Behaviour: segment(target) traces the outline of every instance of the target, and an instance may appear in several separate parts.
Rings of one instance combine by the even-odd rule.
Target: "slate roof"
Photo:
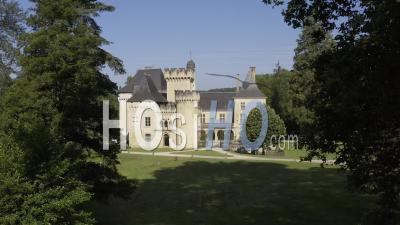
[[[167,99],[161,94],[159,92],[150,75],[144,75],[140,81],[140,83],[136,86],[135,87],[133,91],[133,95],[129,100],[128,98],[128,102],[141,102],[145,100],[152,100],[158,103],[167,103]]]
[[[187,63],[187,64],[186,68],[189,69],[190,69],[194,70],[195,68],[195,64],[193,60],[189,60]]]
[[[238,98],[266,98],[266,97],[258,88],[256,84],[252,83],[246,85],[248,86],[242,89],[237,93],[235,97]]]
[[[233,100],[235,98],[266,98],[266,97],[258,88],[256,84],[255,84],[249,83],[251,84],[247,84],[247,88],[241,88],[239,92],[223,92],[205,91],[201,91],[200,94],[199,108],[203,110],[210,110],[211,101],[213,100],[217,100],[217,110],[227,110],[228,102],[229,100]]]
[[[238,93],[234,92],[216,92],[204,91],[200,91],[200,95],[199,108],[203,110],[210,110],[211,101],[213,100],[217,100],[217,110],[222,110],[227,111],[228,101],[231,100],[233,101],[234,96]]]
[[[118,93],[132,93],[136,86],[139,86],[141,81],[143,77],[147,76],[151,77],[152,80],[156,88],[159,92],[166,92],[167,86],[167,84],[162,71],[161,69],[143,69],[137,71],[133,79],[125,86],[118,90]]]
[[[118,91],[118,93],[133,93],[133,96],[127,102],[141,102],[145,100],[152,100],[158,103],[167,103],[167,100],[162,93],[166,93],[167,85],[163,73],[161,69],[146,69],[142,70],[138,70],[136,74],[132,80],[125,86]],[[239,92],[227,92],[205,91],[200,91],[200,95],[199,108],[203,110],[210,110],[210,105],[212,100],[217,100],[217,110],[227,110],[228,101],[237,98],[265,98],[265,96],[258,88],[256,84],[246,82],[240,90]]]
[[[133,80],[129,80],[131,81],[127,83],[127,85],[118,90],[118,93],[133,93],[134,88],[134,84]]]

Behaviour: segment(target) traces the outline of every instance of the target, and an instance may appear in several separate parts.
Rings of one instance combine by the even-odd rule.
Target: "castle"
[[[118,90],[119,112],[120,123],[126,124],[126,131],[124,131],[130,147],[139,147],[135,137],[134,120],[140,119],[140,128],[142,137],[146,142],[152,140],[155,134],[156,124],[156,119],[153,111],[147,110],[143,113],[142,118],[135,118],[135,113],[139,104],[145,100],[153,100],[159,105],[162,116],[161,124],[162,130],[162,137],[159,147],[167,147],[171,146],[171,141],[178,145],[182,142],[182,136],[172,132],[174,125],[170,118],[175,114],[179,113],[184,116],[185,124],[177,120],[175,125],[186,134],[186,142],[185,149],[199,148],[204,147],[209,122],[214,120],[224,123],[232,122],[231,129],[230,141],[238,141],[240,136],[240,124],[244,122],[241,119],[246,103],[253,101],[258,101],[264,104],[266,97],[260,91],[255,83],[255,67],[250,67],[246,82],[241,85],[237,83],[236,91],[228,92],[200,91],[196,90],[196,69],[194,61],[191,60],[187,62],[186,68],[158,69],[149,68],[138,70],[135,76],[125,86]],[[212,139],[214,145],[219,146],[224,139],[224,128],[215,128]],[[210,107],[212,99],[217,101],[216,114],[210,113]],[[233,100],[233,114],[228,114],[228,101]],[[233,121],[226,121],[231,118]]]

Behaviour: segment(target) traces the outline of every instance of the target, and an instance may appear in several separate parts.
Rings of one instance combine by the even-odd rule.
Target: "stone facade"
[[[156,124],[157,123],[154,112],[149,109],[144,112],[141,118],[135,118],[135,113],[139,104],[145,99],[152,100],[158,103],[162,116],[161,124],[162,130],[162,138],[158,147],[168,147],[172,145],[171,141],[178,145],[182,143],[182,136],[174,132],[174,125],[185,133],[186,137],[186,142],[185,149],[199,148],[204,146],[204,139],[210,120],[210,108],[211,100],[217,100],[217,111],[215,119],[226,122],[232,122],[231,141],[238,141],[242,114],[246,103],[250,101],[259,101],[265,104],[265,96],[260,92],[255,84],[255,68],[251,67],[246,82],[234,92],[218,92],[200,91],[196,90],[196,82],[195,65],[191,59],[187,64],[186,68],[158,69],[148,69],[138,70],[134,78],[124,87],[120,89],[118,97],[119,103],[120,124],[126,124],[127,130],[122,132],[128,137],[128,146],[133,147],[139,147],[135,135],[142,135],[143,139],[150,140],[155,136]],[[219,129],[214,130],[213,138],[215,145],[219,145],[223,138],[223,128]],[[225,121],[228,119],[227,104],[230,99],[234,104],[234,108],[232,116],[232,121]],[[140,126],[141,134],[135,134],[134,124],[135,120],[140,120],[141,128]],[[185,122],[179,119],[172,121],[178,114],[183,115]]]

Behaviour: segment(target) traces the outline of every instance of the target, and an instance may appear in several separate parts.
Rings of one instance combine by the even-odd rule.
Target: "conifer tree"
[[[122,62],[101,47],[110,43],[100,36],[101,30],[94,18],[104,11],[113,11],[114,7],[92,0],[34,0],[35,6],[32,16],[27,20],[33,31],[26,35],[26,46],[20,61],[22,69],[21,74],[0,100],[0,160],[1,168],[0,203],[7,203],[0,206],[0,211],[9,215],[2,220],[6,224],[93,224],[90,214],[81,209],[82,204],[89,200],[93,193],[100,196],[107,193],[120,181],[127,181],[116,172],[116,149],[102,151],[102,100],[114,97],[116,92],[116,85],[101,71],[106,65],[117,73],[124,73]],[[102,163],[97,163],[89,158],[94,154],[101,157]]]
[[[20,9],[18,3],[12,0],[0,0],[0,97],[4,93],[6,88],[11,84],[12,80],[10,75],[17,73],[18,61],[18,57],[22,46],[21,37],[24,33],[25,13],[24,11]]]

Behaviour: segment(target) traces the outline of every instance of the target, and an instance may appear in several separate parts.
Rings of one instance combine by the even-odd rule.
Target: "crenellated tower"
[[[167,100],[170,102],[176,102],[175,96],[176,96],[175,92],[178,91],[194,91],[196,90],[195,77],[195,64],[193,60],[189,60],[187,64],[186,68],[167,68],[163,71],[165,80],[167,81]]]

